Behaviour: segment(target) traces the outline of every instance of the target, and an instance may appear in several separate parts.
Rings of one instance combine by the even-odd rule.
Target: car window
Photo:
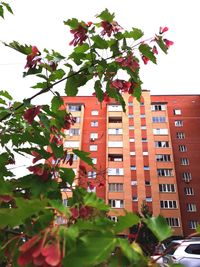
[[[190,254],[195,254],[200,255],[200,244],[191,244],[185,249],[185,253],[186,252]]]
[[[169,244],[169,245],[166,249],[167,254],[172,255],[173,255],[177,248],[180,244],[178,243],[172,242],[174,243]]]

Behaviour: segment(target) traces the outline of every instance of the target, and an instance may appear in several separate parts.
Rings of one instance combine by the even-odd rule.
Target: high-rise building
[[[69,150],[75,148],[90,152],[91,157],[96,168],[94,169],[79,159],[75,158],[72,167],[75,171],[77,177],[76,182],[85,187],[90,191],[94,191],[112,207],[110,214],[111,220],[117,220],[117,216],[124,214],[124,210],[136,212],[140,210],[144,200],[155,216],[161,213],[174,230],[174,235],[188,235],[193,232],[200,220],[199,216],[200,206],[198,195],[200,191],[200,163],[200,140],[199,136],[200,128],[200,96],[196,95],[184,96],[150,96],[150,92],[145,90],[142,94],[142,98],[140,103],[130,95],[125,94],[126,112],[123,112],[121,105],[115,101],[99,103],[95,96],[63,97],[66,109],[75,117],[76,122],[69,130],[65,130],[64,147]],[[64,200],[70,193],[63,190]]]

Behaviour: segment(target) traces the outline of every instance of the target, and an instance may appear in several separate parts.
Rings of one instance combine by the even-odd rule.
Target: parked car
[[[163,266],[163,258],[162,256],[166,248],[164,244],[162,243],[157,246],[156,247],[154,252],[152,256],[151,257],[155,262],[161,266]]]
[[[186,267],[200,267],[200,238],[190,238],[192,239],[180,240],[175,240],[171,242],[171,243],[164,253],[163,260],[163,264],[164,266],[168,266],[173,263],[179,263]]]

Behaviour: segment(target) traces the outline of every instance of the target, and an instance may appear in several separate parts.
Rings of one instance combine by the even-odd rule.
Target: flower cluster
[[[32,124],[34,120],[35,117],[39,114],[40,114],[40,112],[41,106],[34,106],[36,107],[32,107],[26,110],[23,116],[25,120],[27,120],[29,124]]]
[[[42,181],[47,181],[50,176],[51,171],[49,167],[50,166],[39,164],[37,165],[31,166],[30,165],[27,169],[32,172],[34,172],[32,173],[40,177]]]
[[[139,69],[139,64],[135,57],[134,57],[132,53],[128,55],[126,56],[128,57],[122,57],[116,58],[116,60],[115,61],[119,63],[122,67],[128,67],[134,72]]]
[[[77,220],[79,218],[86,219],[90,217],[92,215],[93,209],[92,207],[86,206],[82,205],[84,206],[78,207],[71,207],[70,210],[71,214],[71,218],[74,220]]]
[[[101,33],[103,36],[106,35],[109,37],[113,34],[111,33],[116,33],[120,31],[122,29],[120,25],[115,21],[111,22],[111,23],[107,21],[103,21],[101,22],[101,26],[103,29],[101,32]]]
[[[76,121],[76,119],[70,114],[66,114],[68,115],[65,115],[64,119],[64,123],[63,128],[66,129],[70,129],[72,124],[73,126]]]
[[[39,234],[33,237],[29,240],[19,247],[19,250],[20,254],[17,261],[18,265],[22,267],[31,265],[31,266],[52,267],[50,266],[57,267],[61,267],[62,255],[60,249],[60,241],[58,236],[54,233],[55,234],[51,233],[50,234],[46,233],[42,236]]]
[[[26,68],[32,69],[35,68],[38,63],[40,63],[41,59],[40,54],[41,56],[41,54],[37,47],[36,46],[32,46],[32,53],[28,55],[27,56],[26,60],[27,60],[25,67]]]
[[[131,87],[131,82],[128,82],[124,80],[116,79],[112,81],[111,80],[110,86],[117,89],[118,91],[125,92],[129,92],[129,88]]]
[[[82,45],[84,41],[88,38],[87,32],[88,30],[86,26],[81,26],[83,25],[79,24],[78,28],[74,29],[71,29],[70,32],[74,35],[74,39],[68,44],[76,46],[77,45]]]

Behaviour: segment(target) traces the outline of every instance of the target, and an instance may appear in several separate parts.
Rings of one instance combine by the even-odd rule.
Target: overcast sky
[[[160,51],[157,65],[150,63],[146,66],[142,66],[141,75],[143,82],[143,89],[150,89],[152,94],[200,94],[199,68],[200,56],[199,50],[200,40],[199,27],[200,23],[199,8],[199,0],[136,0],[106,0],[77,0],[73,1],[61,0],[54,1],[50,0],[15,0],[9,1],[14,11],[14,17],[6,12],[5,19],[0,19],[1,38],[2,41],[10,42],[16,40],[23,44],[27,44],[36,45],[41,51],[43,48],[54,49],[67,56],[69,53],[69,43],[72,38],[69,34],[69,28],[63,24],[63,21],[73,17],[87,21],[92,21],[95,15],[107,8],[116,14],[116,19],[123,28],[131,29],[132,26],[143,30],[147,38],[153,36],[158,30],[160,26],[167,26],[169,29],[166,38],[174,41],[174,45],[170,49],[167,57]],[[22,72],[24,71],[25,57],[19,53],[0,44],[0,73],[1,77],[0,82],[1,87],[0,90],[5,89],[10,91],[16,99],[20,100],[33,94],[33,90],[29,87],[34,84],[32,78],[22,78]],[[90,94],[91,90],[81,90],[80,95]],[[55,89],[62,91],[64,84]]]

